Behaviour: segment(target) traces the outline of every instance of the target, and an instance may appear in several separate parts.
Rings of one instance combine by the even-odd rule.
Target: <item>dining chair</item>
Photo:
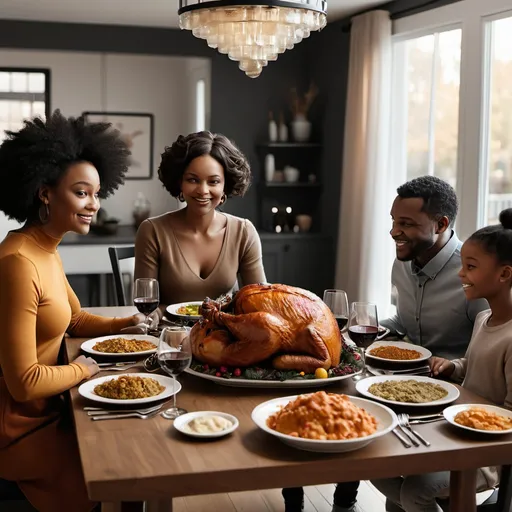
[[[126,306],[127,304],[124,284],[123,281],[123,274],[120,267],[120,261],[127,259],[134,258],[135,256],[135,246],[113,247],[109,247],[108,250],[112,268],[114,284],[118,306]]]

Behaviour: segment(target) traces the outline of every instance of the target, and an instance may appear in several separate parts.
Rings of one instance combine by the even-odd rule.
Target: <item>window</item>
[[[196,83],[196,132],[203,131],[206,129],[206,101],[205,80],[199,79]]]
[[[29,118],[36,116],[40,116],[44,117],[48,115],[50,109],[49,94],[49,82],[50,74],[49,70],[33,69],[0,68],[0,143],[5,137],[5,130],[17,130],[21,128],[23,124],[23,120]]]
[[[464,240],[480,227],[497,222],[500,211],[512,206],[512,46],[509,41],[512,30],[512,4],[510,0],[461,0],[442,7],[395,20],[393,26],[395,45],[394,73],[395,85],[392,156],[391,165],[400,170],[403,180],[422,174],[435,174],[455,185],[460,204],[457,226],[458,236]]]
[[[401,112],[402,124],[399,136],[393,140],[394,150],[402,153],[401,161],[403,166],[402,175],[408,180],[423,175],[435,175],[447,181],[455,188],[457,175],[458,131],[461,45],[461,28],[436,32],[416,37],[396,40],[394,49],[395,61],[394,67],[396,91],[404,91],[395,100],[395,111]]]
[[[485,163],[487,179],[486,224],[495,224],[499,222],[499,213],[504,209],[512,207],[512,47],[510,40],[512,29],[512,17],[488,22],[486,29],[487,41],[486,61],[488,65],[486,95],[485,102],[487,106],[488,118],[487,133],[484,148],[486,154]]]

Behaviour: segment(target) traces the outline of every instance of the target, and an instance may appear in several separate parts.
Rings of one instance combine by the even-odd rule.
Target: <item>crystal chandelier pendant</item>
[[[239,68],[252,78],[258,77],[268,62],[277,60],[279,54],[291,49],[314,31],[318,31],[326,26],[327,0],[267,0],[265,4],[240,4],[241,0],[215,0],[211,1],[191,0],[180,0],[178,13],[180,29],[191,30],[194,36],[205,40],[209,46],[228,56],[232,60],[239,62]],[[244,0],[250,2],[255,0]]]

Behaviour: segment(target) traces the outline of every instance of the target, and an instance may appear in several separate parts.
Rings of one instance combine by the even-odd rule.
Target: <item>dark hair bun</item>
[[[512,208],[509,208],[502,211],[499,216],[499,220],[504,229],[512,229]]]

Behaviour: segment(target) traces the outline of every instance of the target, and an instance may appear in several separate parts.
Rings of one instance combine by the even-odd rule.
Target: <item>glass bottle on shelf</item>
[[[135,228],[138,228],[143,221],[150,217],[151,205],[149,201],[142,192],[139,192],[136,199],[134,203],[133,215]]]

